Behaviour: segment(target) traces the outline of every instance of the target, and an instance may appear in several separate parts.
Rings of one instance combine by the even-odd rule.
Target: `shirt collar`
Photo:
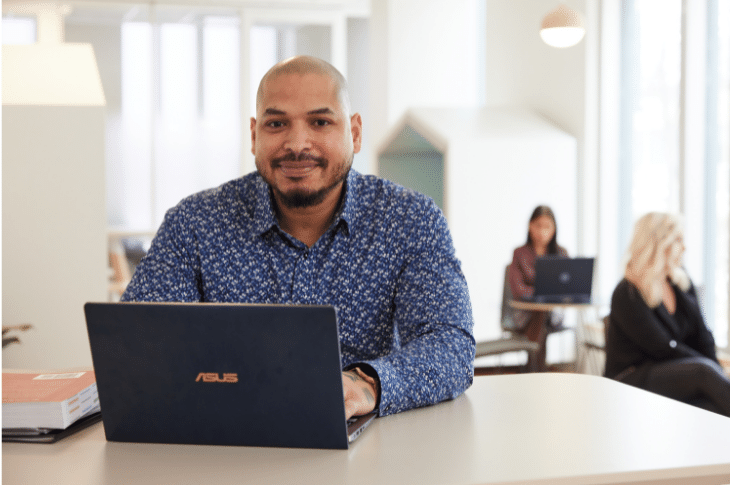
[[[359,173],[352,169],[348,173],[344,189],[345,193],[343,202],[338,215],[336,216],[335,225],[342,224],[346,234],[349,235],[352,227],[354,227],[357,213],[357,195],[359,187]]]
[[[254,205],[254,223],[253,230],[255,234],[262,235],[276,227],[279,228],[272,202],[272,197],[270,187],[258,173],[254,185],[254,191],[255,198]],[[351,169],[346,179],[344,188],[345,192],[344,196],[344,200],[335,218],[334,227],[342,224],[346,234],[349,235],[350,231],[350,227],[354,222],[356,217],[357,209],[356,193],[357,193],[359,173]]]
[[[253,230],[256,235],[261,235],[278,226],[271,199],[270,187],[258,173],[255,179],[253,191],[254,199]]]

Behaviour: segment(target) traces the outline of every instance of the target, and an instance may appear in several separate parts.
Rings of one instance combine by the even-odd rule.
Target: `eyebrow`
[[[312,115],[323,114],[334,114],[334,112],[329,108],[325,107],[323,108],[322,108],[310,111],[306,114]]]
[[[331,114],[335,114],[331,109],[327,107],[323,107],[315,110],[308,111],[307,113],[308,115]],[[275,108],[268,108],[264,111],[264,115],[275,115],[277,116],[286,114],[286,112]]]

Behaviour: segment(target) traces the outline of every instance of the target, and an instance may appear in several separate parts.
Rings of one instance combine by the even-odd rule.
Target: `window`
[[[710,247],[707,263],[711,280],[708,286],[711,290],[707,311],[718,343],[727,348],[730,317],[730,0],[709,1],[708,16],[708,50],[710,62],[708,62],[708,123],[713,129],[708,132],[708,154],[706,163],[708,167],[708,206],[713,208],[708,219]]]
[[[154,230],[161,223],[165,211],[192,193],[219,185],[238,176],[239,172],[241,126],[239,102],[239,34],[237,17],[201,15],[192,17],[186,22],[122,22],[120,30],[121,62],[121,108],[108,126],[108,140],[120,141],[108,158],[109,226],[135,230]]]
[[[631,220],[635,221],[642,215],[651,211],[662,211],[675,212],[679,210],[679,144],[666,141],[679,139],[679,127],[681,64],[681,22],[682,6],[680,0],[636,0],[634,4],[635,27],[624,34],[629,37],[623,45],[634,48],[623,52],[631,58],[634,84],[627,94],[630,111],[623,120],[629,133],[626,163],[630,166],[631,194]]]
[[[685,264],[698,290],[708,325],[712,328],[718,345],[727,348],[729,321],[730,228],[730,93],[730,0],[709,0],[705,2],[692,2],[688,0],[623,0],[618,21],[621,43],[618,65],[620,72],[616,98],[620,100],[617,117],[619,127],[616,139],[618,145],[615,190],[607,188],[602,196],[602,204],[614,205],[616,211],[601,211],[609,218],[600,222],[605,234],[611,234],[610,227],[618,228],[618,255],[623,254],[630,240],[634,222],[648,211],[681,212],[685,217],[687,249]],[[607,265],[617,280],[622,276],[618,256]],[[604,302],[610,298],[611,285],[602,289]]]
[[[2,41],[3,45],[21,45],[34,43],[36,39],[36,24],[35,19],[23,17],[3,17],[2,26]]]

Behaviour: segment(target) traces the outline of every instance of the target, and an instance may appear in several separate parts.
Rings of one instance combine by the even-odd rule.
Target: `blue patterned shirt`
[[[368,364],[377,372],[381,388],[379,415],[386,415],[452,398],[464,392],[472,383],[475,348],[471,307],[466,283],[443,214],[430,198],[374,176],[363,176],[351,170],[346,181],[344,200],[331,226],[311,248],[284,232],[277,223],[268,185],[255,172],[215,188],[192,195],[168,211],[149,251],[122,297],[122,301],[181,301],[335,305],[337,310],[343,368],[357,364]]]

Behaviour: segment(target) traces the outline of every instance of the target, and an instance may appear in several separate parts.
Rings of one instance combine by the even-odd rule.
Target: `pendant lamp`
[[[581,14],[563,4],[561,4],[545,16],[541,25],[540,35],[544,42],[552,47],[561,48],[570,47],[580,42],[585,34],[584,22]]]

